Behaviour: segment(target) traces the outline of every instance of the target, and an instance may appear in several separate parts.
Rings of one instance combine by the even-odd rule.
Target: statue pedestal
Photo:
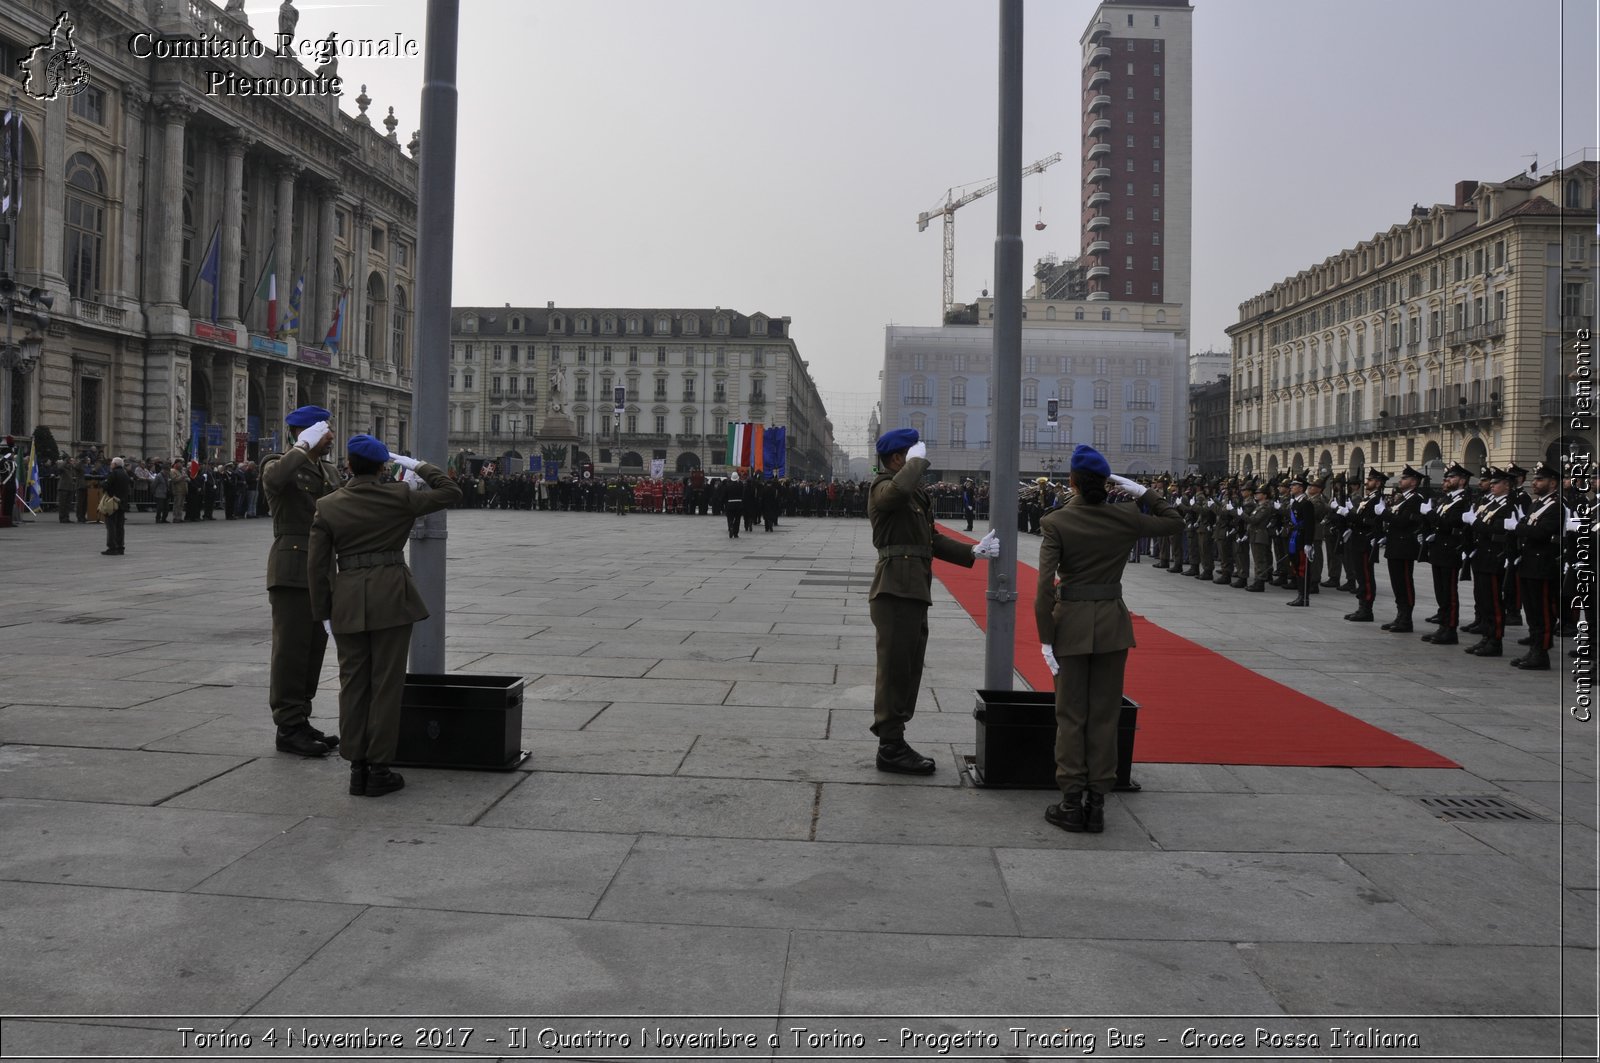
[[[546,446],[565,446],[567,450],[562,466],[567,469],[575,468],[576,457],[580,441],[573,421],[565,413],[554,413],[547,417],[537,433],[537,444],[541,449]]]

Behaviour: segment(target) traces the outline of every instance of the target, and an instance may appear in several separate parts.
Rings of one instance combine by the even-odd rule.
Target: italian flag
[[[269,337],[276,338],[278,321],[277,316],[277,298],[275,276],[275,271],[268,271],[263,276],[259,287],[256,293],[256,298],[264,300],[267,308],[266,330]]]
[[[742,422],[733,422],[728,425],[727,454],[727,464],[731,466],[747,468],[754,472],[763,471],[763,444],[764,426],[758,423]]]

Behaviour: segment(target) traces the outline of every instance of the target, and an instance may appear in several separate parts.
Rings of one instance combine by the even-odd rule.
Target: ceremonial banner
[[[655,458],[651,460],[651,478],[654,480],[662,480],[664,476],[664,469],[665,463],[664,459]]]
[[[757,472],[763,469],[764,449],[763,440],[764,428],[761,424],[746,422],[733,422],[728,425],[727,454],[726,464],[735,467],[744,467]]]
[[[773,476],[786,477],[786,428],[782,427],[767,428],[763,434],[763,465]]]

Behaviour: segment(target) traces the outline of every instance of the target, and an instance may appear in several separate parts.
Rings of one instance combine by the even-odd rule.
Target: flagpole
[[[275,242],[268,250],[261,269],[258,275],[257,285],[252,289],[250,297],[241,316],[242,319],[247,319],[255,300],[259,294],[262,282],[273,265],[273,258],[275,251]]]
[[[200,266],[196,271],[184,300],[184,306],[188,307],[194,291],[201,279],[200,275],[211,255],[211,246],[218,238],[220,227],[220,219],[214,227],[213,235],[207,245],[207,249]]]

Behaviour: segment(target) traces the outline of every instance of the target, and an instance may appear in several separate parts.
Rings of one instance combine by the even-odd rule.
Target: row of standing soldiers
[[[1191,480],[1175,485],[1173,502],[1186,522],[1182,532],[1155,542],[1156,568],[1256,593],[1270,584],[1298,592],[1291,605],[1305,605],[1322,587],[1354,593],[1358,607],[1344,618],[1353,622],[1373,622],[1377,564],[1385,563],[1397,613],[1382,629],[1396,633],[1413,632],[1416,562],[1430,564],[1437,611],[1423,622],[1439,626],[1422,640],[1438,645],[1457,645],[1460,631],[1481,636],[1466,652],[1487,657],[1501,656],[1505,628],[1529,624],[1528,653],[1510,663],[1526,670],[1548,670],[1552,638],[1576,633],[1580,604],[1592,628],[1592,595],[1580,595],[1581,558],[1595,556],[1595,479],[1580,487],[1542,464],[1535,468],[1529,489],[1522,487],[1528,472],[1516,466],[1480,469],[1477,492],[1471,490],[1472,473],[1457,463],[1445,472],[1441,493],[1427,491],[1427,477],[1407,464],[1394,491],[1385,493],[1389,476],[1375,469],[1360,477]],[[1473,622],[1460,624],[1461,582],[1472,583]]]

